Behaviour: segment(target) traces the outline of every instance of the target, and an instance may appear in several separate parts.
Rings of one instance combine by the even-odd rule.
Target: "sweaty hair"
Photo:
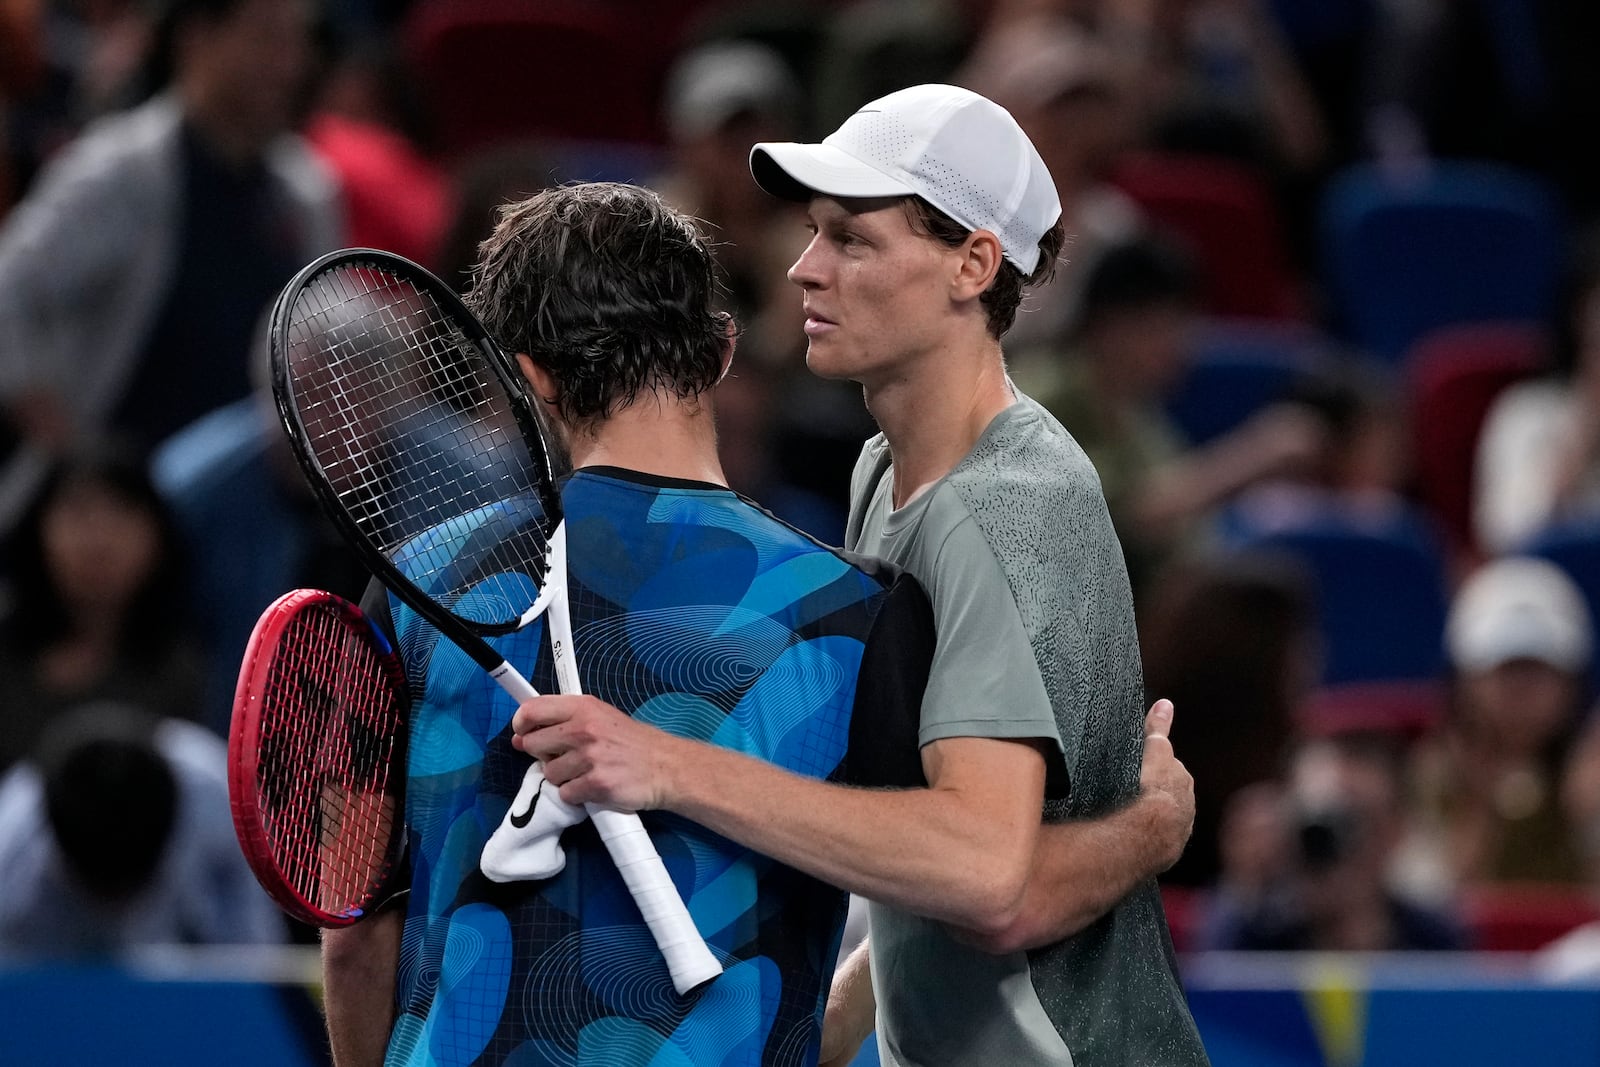
[[[468,301],[493,337],[511,352],[525,352],[556,379],[560,417],[571,426],[602,420],[647,393],[660,390],[688,400],[710,389],[719,380],[729,340],[729,316],[713,310],[716,284],[711,250],[693,220],[667,206],[656,193],[640,187],[613,183],[583,183],[552,188],[501,209],[498,225],[481,246]]]
[[[1040,259],[1031,275],[1024,277],[1020,269],[1008,260],[1003,260],[994,280],[979,299],[986,311],[988,332],[998,341],[1013,325],[1024,290],[1044,283],[1052,276],[1065,242],[1065,223],[1060,218],[1039,240]],[[919,196],[906,197],[907,213],[912,229],[952,247],[958,246],[973,232]]]

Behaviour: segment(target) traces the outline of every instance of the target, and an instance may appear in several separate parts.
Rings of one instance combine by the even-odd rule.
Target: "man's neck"
[[[980,354],[968,349],[927,355],[910,373],[888,382],[870,384],[866,389],[866,404],[887,438],[894,466],[893,507],[903,507],[952,470],[969,453],[989,424],[1016,399],[1006,375],[998,341],[989,341]]]
[[[568,436],[573,468],[610,466],[663,477],[722,485],[728,484],[718,458],[712,411],[707,398],[688,402],[646,394],[597,424]]]
[[[200,85],[182,84],[178,89],[186,123],[213,156],[234,168],[242,169],[257,163],[263,158],[271,138],[245,124],[237,121]]]

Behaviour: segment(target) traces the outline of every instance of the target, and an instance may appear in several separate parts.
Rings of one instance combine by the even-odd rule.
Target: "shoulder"
[[[250,397],[208,414],[180,430],[160,445],[151,457],[151,471],[158,487],[169,497],[193,494],[203,497],[231,485],[239,471],[260,456],[267,446],[267,427],[256,398]]]
[[[880,481],[890,465],[891,458],[885,434],[879,433],[868,440],[863,446],[853,469],[851,478],[850,497],[853,509],[870,497],[872,489]]]
[[[157,747],[173,768],[180,781],[190,788],[200,787],[207,788],[219,786],[226,790],[227,742],[209,730],[194,723],[174,718],[167,718],[158,725],[155,736]]]
[[[1572,389],[1564,383],[1546,378],[1512,384],[1494,399],[1486,416],[1485,434],[1490,434],[1510,428],[1545,426],[1550,419],[1564,417],[1572,404]]]
[[[123,167],[137,166],[143,161],[165,165],[173,159],[181,123],[181,109],[171,97],[159,96],[129,110],[106,116],[92,122],[62,151],[56,171],[60,175],[75,177],[100,176],[108,179],[116,177]]]
[[[268,162],[273,172],[296,200],[306,206],[327,209],[338,201],[339,185],[335,174],[305,139],[296,134],[287,134],[275,141],[268,152]]]
[[[997,417],[974,448],[949,476],[948,484],[973,512],[995,513],[1050,514],[1054,505],[1104,501],[1097,470],[1076,440],[1051,413],[1030,398],[1021,395],[1017,403]]]

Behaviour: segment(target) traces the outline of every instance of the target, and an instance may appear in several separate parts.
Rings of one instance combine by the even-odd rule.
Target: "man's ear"
[[[721,368],[715,384],[720,384],[722,380],[726,378],[731,368],[738,339],[738,331],[735,321],[731,315],[727,315],[725,319],[725,346],[721,358]]]
[[[547,416],[556,421],[560,422],[559,399],[559,390],[553,377],[549,371],[531,359],[528,354],[519,352],[515,355],[517,363],[535,398],[545,407]]]
[[[957,274],[953,280],[954,290],[952,296],[959,300],[977,299],[992,283],[1003,263],[1003,252],[998,238],[991,231],[980,229],[970,233],[964,242],[954,250],[960,255]]]

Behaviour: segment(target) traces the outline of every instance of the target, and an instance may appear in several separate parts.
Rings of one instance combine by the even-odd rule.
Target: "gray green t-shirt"
[[[853,475],[848,548],[897,563],[923,584],[933,604],[938,636],[919,729],[921,744],[948,737],[1043,738],[1052,743],[1043,815],[1047,821],[1102,815],[1134,798],[1138,788],[1144,707],[1141,667],[1127,572],[1094,468],[1064,428],[1039,405],[1024,396],[993,420],[973,449],[950,473],[898,512],[891,507],[892,466],[884,437],[867,442]],[[1177,1067],[1208,1062],[1182,992],[1156,885],[1150,880],[1089,928],[1062,942],[1029,952],[994,956],[957,942],[943,925],[881,904],[870,908],[873,983],[878,1002],[878,1050],[885,1065],[1037,1064],[1082,1067]]]

